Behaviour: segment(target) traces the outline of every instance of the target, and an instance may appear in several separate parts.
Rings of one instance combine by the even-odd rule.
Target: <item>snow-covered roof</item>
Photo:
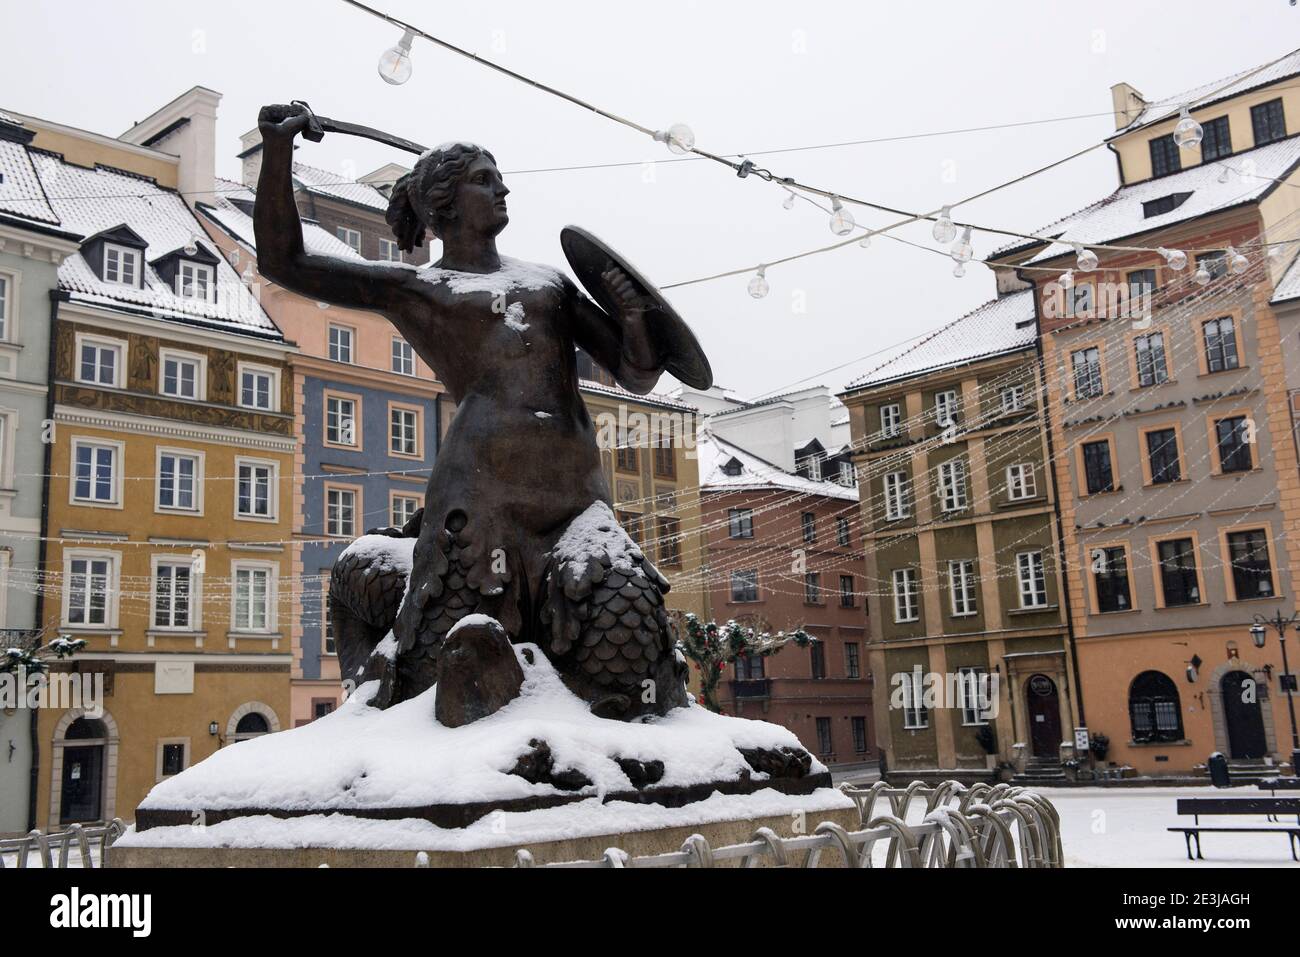
[[[1224,163],[1213,162],[1192,167],[1177,173],[1121,187],[1100,201],[1034,232],[1057,239],[1025,262],[1034,263],[1070,252],[1071,243],[1096,244],[1108,243],[1151,230],[1159,229],[1246,203],[1258,201],[1275,188],[1275,180],[1287,177],[1300,163],[1300,134],[1265,146],[1235,154],[1225,160],[1229,170],[1226,182],[1220,182]],[[1183,193],[1189,194],[1184,201],[1168,212],[1147,218],[1144,214],[1143,203]],[[995,251],[994,256],[1035,245],[1037,241],[1018,240]],[[1251,170],[1251,175],[1239,174],[1242,169]]]
[[[139,288],[106,282],[99,278],[80,253],[66,257],[58,269],[60,287],[71,294],[73,300],[95,305],[125,307],[164,318],[281,340],[282,335],[225,259],[217,255],[217,302],[205,302],[181,297],[152,268],[151,262],[194,241],[206,243],[205,231],[177,192],[160,187],[152,180],[107,167],[86,168],[65,162],[60,155],[31,149],[30,156],[50,207],[63,229],[86,238],[124,224],[144,241],[143,285]]]
[[[697,412],[694,407],[671,397],[660,393],[637,394],[616,385],[612,386],[590,379],[580,379],[580,386],[581,391],[618,398],[623,401],[655,405],[679,410],[685,412]]]
[[[1300,74],[1300,48],[1265,69],[1254,67],[1204,84],[1148,104],[1132,122],[1109,138],[1116,138],[1143,126],[1160,121],[1177,114],[1184,105],[1194,109]]]
[[[846,392],[913,377],[933,370],[1032,348],[1036,338],[1033,290],[1025,289],[993,300],[917,341],[899,347],[892,355],[846,386]]]
[[[26,146],[18,142],[0,141],[0,211],[49,225],[60,225],[59,219],[49,204]]]
[[[216,205],[200,204],[200,211],[231,237],[256,254],[255,238],[252,217],[232,201],[252,202],[255,198],[253,191],[231,181],[217,179],[215,192],[218,198]],[[304,221],[302,225],[305,249],[310,253],[362,261],[362,256],[335,236],[315,223]]]
[[[701,491],[736,491],[781,489],[850,501],[858,501],[858,490],[830,481],[815,481],[790,472],[704,429],[697,435],[696,448]],[[723,468],[734,459],[740,464],[739,475],[729,475]]]
[[[1275,304],[1293,300],[1300,299],[1300,255],[1298,255],[1277,285],[1270,303]]]
[[[354,204],[372,208],[380,212],[386,212],[389,205],[389,199],[373,186],[349,180],[340,175],[295,161],[292,168],[294,181],[308,192]]]

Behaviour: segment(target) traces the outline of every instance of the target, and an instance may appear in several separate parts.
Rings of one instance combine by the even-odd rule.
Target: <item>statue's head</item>
[[[470,143],[449,143],[423,154],[411,172],[398,179],[393,188],[386,217],[401,249],[408,252],[422,244],[426,228],[440,239],[452,224],[488,236],[498,234],[508,223],[505,198],[509,191],[504,184],[494,158],[486,149]]]

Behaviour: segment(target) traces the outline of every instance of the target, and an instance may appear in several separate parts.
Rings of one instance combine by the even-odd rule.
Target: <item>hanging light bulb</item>
[[[859,244],[860,248],[866,249],[870,247],[871,244],[872,234],[870,230],[868,230],[860,241]]]
[[[755,275],[750,281],[748,285],[748,291],[751,296],[756,299],[764,298],[768,294],[770,287],[768,282],[765,277],[765,266],[760,266]]]
[[[240,259],[240,250],[236,248],[230,251],[229,256],[229,260],[232,266],[237,266]]]
[[[855,222],[851,212],[845,209],[839,198],[832,196],[832,214],[828,226],[835,235],[842,236],[849,234],[855,226]]]
[[[317,301],[317,308],[323,311],[330,308],[330,304],[326,302],[322,301]]]
[[[411,29],[405,29],[402,37],[395,46],[384,51],[378,62],[378,73],[383,80],[391,85],[401,85],[408,81],[412,73],[412,64],[410,54],[412,44],[415,34]]]
[[[1158,247],[1157,252],[1165,258],[1167,266],[1174,271],[1181,271],[1187,264],[1187,257],[1185,253],[1180,250],[1174,249],[1167,249],[1163,247]]]
[[[932,229],[932,235],[935,241],[941,244],[948,244],[956,238],[957,230],[951,218],[951,206],[944,206]]]
[[[1082,272],[1090,272],[1095,270],[1098,265],[1098,256],[1091,250],[1086,248],[1080,244],[1075,243],[1074,248],[1076,255],[1076,264],[1078,269]]]
[[[1228,245],[1226,252],[1229,262],[1229,269],[1232,274],[1240,275],[1248,269],[1249,265],[1247,258],[1233,247]]]
[[[681,123],[675,123],[665,131],[657,131],[652,135],[656,141],[665,143],[670,151],[678,155],[687,154],[693,149],[695,142],[695,136],[692,130],[688,125]]]
[[[950,255],[957,263],[965,263],[970,261],[973,256],[973,248],[971,240],[972,232],[972,228],[968,226],[964,228],[960,238],[952,247],[950,251]]]
[[[1225,184],[1229,182],[1230,176],[1230,171],[1226,164],[1221,164],[1220,172],[1217,178],[1217,182],[1221,184]]]
[[[241,276],[242,280],[246,283],[251,283],[257,278],[251,260],[246,266]]]
[[[789,210],[793,209],[796,199],[796,194],[792,191],[787,189],[787,194],[782,204],[784,209]]]
[[[198,250],[198,244],[197,237],[192,234],[190,238],[184,246],[183,250],[186,256],[193,256],[197,254]]]
[[[962,278],[965,274],[965,263],[958,262],[953,268],[952,273],[955,278]]]
[[[1203,127],[1190,116],[1188,109],[1185,105],[1180,112],[1180,117],[1173,134],[1174,140],[1178,146],[1184,149],[1189,149],[1199,146],[1203,137]]]
[[[1064,289],[1071,289],[1074,285],[1074,275],[1072,269],[1067,269],[1058,279],[1058,284]]]
[[[1201,286],[1207,285],[1211,280],[1211,276],[1207,266],[1206,262],[1202,261],[1198,266],[1193,278],[1196,283]]]

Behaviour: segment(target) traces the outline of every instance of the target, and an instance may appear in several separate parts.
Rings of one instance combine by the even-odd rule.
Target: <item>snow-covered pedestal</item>
[[[489,717],[452,729],[434,721],[435,689],[385,710],[367,707],[367,686],[360,687],[338,711],[300,728],[239,742],[155,787],[136,810],[136,825],[113,846],[112,866],[335,865],[410,865],[415,851],[429,851],[433,865],[509,864],[516,848],[528,847],[539,861],[598,857],[612,845],[640,854],[676,850],[692,832],[723,843],[746,840],[761,825],[787,836],[829,819],[851,828],[858,826],[852,802],[831,788],[827,769],[805,752],[792,732],[774,724],[719,715],[693,704],[662,716],[626,722],[594,717],[534,645],[515,646],[526,679],[519,697]]]

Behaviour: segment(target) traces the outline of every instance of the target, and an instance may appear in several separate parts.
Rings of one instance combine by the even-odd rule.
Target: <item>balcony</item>
[[[771,679],[761,678],[762,679],[731,680],[732,695],[735,700],[743,700],[769,699],[771,695]]]

